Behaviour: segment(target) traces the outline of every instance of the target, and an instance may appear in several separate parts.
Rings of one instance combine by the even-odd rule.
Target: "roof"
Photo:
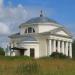
[[[39,16],[41,17],[32,18],[29,20],[25,22],[25,24],[38,23],[46,23],[51,22],[49,23],[54,23],[59,24],[54,20],[47,18],[49,17]]]
[[[7,37],[12,38],[24,37],[28,37],[29,39],[29,37],[33,37],[33,36],[38,34],[39,33],[29,34],[20,35],[20,33],[17,33],[13,34]],[[25,39],[26,39],[27,38],[25,38]],[[30,38],[30,40],[31,40],[31,39]]]
[[[61,24],[56,21],[47,17],[42,16],[38,17],[32,18],[24,23],[22,23],[19,27],[26,26],[30,25],[28,26],[33,25],[37,25],[41,23],[41,25],[45,25],[50,23],[54,23],[55,26],[62,27],[62,25],[59,25]]]
[[[20,47],[14,47],[10,49],[19,50],[28,50],[26,48]]]
[[[26,24],[37,23],[47,23],[49,22],[54,23],[58,23],[54,20],[50,19],[47,17],[43,16],[43,13],[41,9],[40,16],[40,17],[33,18],[25,22]]]
[[[40,36],[44,36],[49,34],[56,35],[55,33],[58,31],[62,31],[61,30],[65,31],[68,35],[69,36],[62,36],[65,37],[70,37],[71,39],[72,35],[72,34],[63,27],[58,27],[60,28],[57,28],[47,32],[40,33],[28,34],[20,35],[20,33],[18,33],[14,34],[8,37],[13,38],[25,37],[21,40],[24,41],[37,41],[35,37],[35,36],[39,37]],[[60,36],[59,34],[58,36]]]
[[[24,42],[36,42],[38,40],[33,36],[36,34],[30,34],[20,35],[20,33],[15,33],[17,34],[10,35],[9,38],[21,38],[21,41]]]
[[[24,42],[29,41],[37,41],[35,37],[29,36],[24,37],[21,41],[26,41]]]
[[[72,38],[73,37],[71,33],[65,28],[64,27],[61,27],[54,29],[50,31],[42,33],[41,34],[45,35],[49,34],[61,36],[66,37]],[[56,32],[61,31],[62,30],[68,34],[68,36],[66,36],[64,35],[65,36],[61,35],[56,34]]]
[[[7,37],[12,38],[20,36],[20,33],[17,33],[13,34]]]
[[[58,22],[54,20],[47,17],[43,16],[42,11],[39,17],[32,18],[27,21],[26,22],[21,24],[19,27],[29,25],[38,25],[38,23],[51,23],[60,24]]]

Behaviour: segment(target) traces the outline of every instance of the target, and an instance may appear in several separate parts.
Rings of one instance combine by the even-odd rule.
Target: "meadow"
[[[58,59],[57,57],[57,59],[45,57],[46,58],[34,59],[33,59],[29,57],[22,57],[24,56],[16,57],[8,57],[0,56],[0,75],[75,75],[75,60],[71,59]]]

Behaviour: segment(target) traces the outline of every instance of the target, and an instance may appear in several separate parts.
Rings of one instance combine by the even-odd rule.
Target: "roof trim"
[[[73,37],[71,33],[67,31],[64,27],[60,27],[55,29],[54,29],[50,31],[42,33],[40,34],[44,34],[47,35],[48,34],[55,35],[63,37],[72,38]],[[62,35],[56,34],[54,34],[58,31],[61,31],[62,30],[68,34],[69,36]]]

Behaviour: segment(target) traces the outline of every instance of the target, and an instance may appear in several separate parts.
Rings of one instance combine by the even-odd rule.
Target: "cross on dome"
[[[43,11],[41,9],[40,13],[40,17],[43,17]]]

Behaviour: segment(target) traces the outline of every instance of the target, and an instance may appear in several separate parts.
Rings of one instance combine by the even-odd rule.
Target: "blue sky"
[[[75,0],[4,0],[4,5],[7,6],[11,3],[13,7],[14,6],[15,7],[19,5],[19,4],[24,5],[22,6],[26,8],[24,9],[30,10],[27,12],[35,13],[37,11],[39,13],[41,9],[44,11],[45,15],[46,15],[50,18],[52,18],[61,23],[62,24],[66,25],[69,29],[70,27],[70,29],[73,33],[75,31],[74,27],[75,27],[74,23],[75,25]],[[35,14],[37,17],[39,14]],[[34,13],[33,15],[32,13],[32,18],[34,15]]]
[[[8,36],[11,34],[19,31],[18,26],[23,22],[24,22],[29,19],[33,17],[38,17],[40,13],[40,10],[44,10],[43,11],[44,16],[46,16],[55,20],[66,27],[74,34],[75,34],[75,0],[0,0],[0,29],[1,27],[0,32],[0,46],[1,46],[5,45],[8,41]]]

